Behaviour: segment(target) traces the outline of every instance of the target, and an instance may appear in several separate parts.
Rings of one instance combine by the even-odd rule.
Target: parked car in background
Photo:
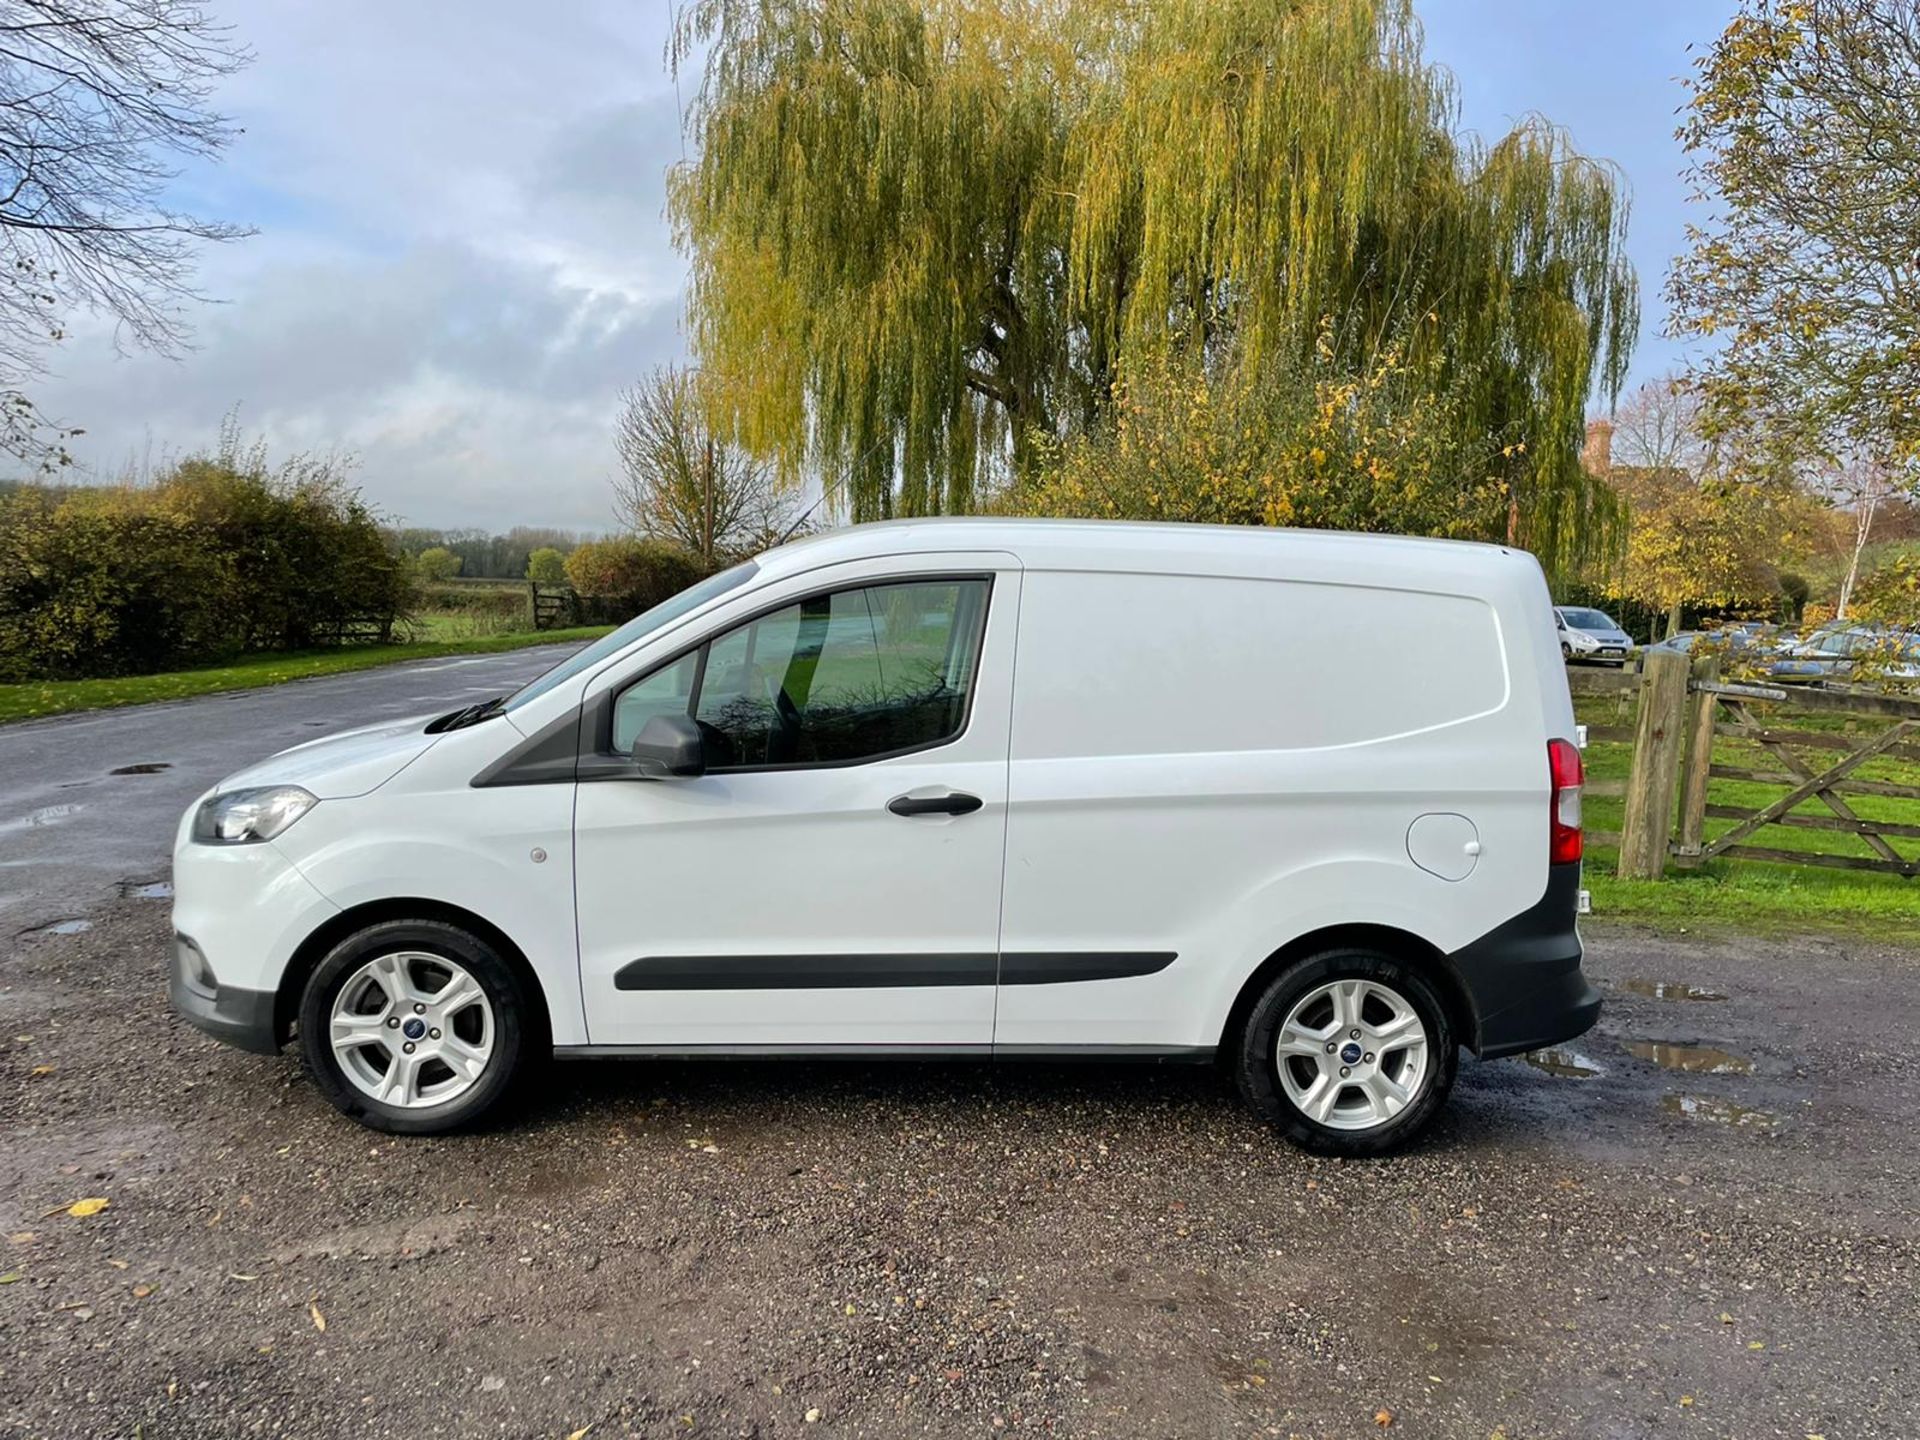
[[[1701,647],[1707,647],[1725,656],[1753,661],[1773,653],[1778,649],[1780,626],[1767,622],[1738,622],[1707,631],[1685,631],[1644,647],[1648,652],[1671,651],[1688,654]]]
[[[1853,679],[1907,681],[1920,680],[1920,633],[1872,625],[1837,622],[1819,628],[1803,640],[1789,644],[1782,655],[1768,666],[1770,678],[1789,683],[1845,682]]]
[[[944,520],[863,525],[776,549],[665,601],[508,697],[308,743],[227,778],[183,816],[175,852],[173,1003],[210,1034],[269,1055],[295,1035],[319,1089],[344,1112],[383,1132],[432,1134],[478,1118],[536,1057],[796,1054],[1225,1058],[1250,1106],[1293,1141],[1345,1155],[1379,1154],[1420,1132],[1447,1097],[1460,1047],[1489,1058],[1552,1046],[1592,1027],[1602,999],[1581,971],[1581,759],[1544,576],[1532,556],[1505,547],[1230,526]]]
[[[1563,606],[1554,609],[1562,656],[1568,660],[1589,661],[1623,666],[1635,652],[1635,643],[1612,617],[1594,608]]]

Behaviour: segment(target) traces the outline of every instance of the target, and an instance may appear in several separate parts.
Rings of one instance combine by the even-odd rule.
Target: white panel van
[[[1548,590],[1533,558],[1499,546],[1265,529],[974,519],[864,525],[783,547],[696,585],[568,658],[515,694],[437,717],[334,736],[283,753],[221,782],[183,817],[175,853],[173,1003],[207,1032],[269,1054],[296,1036],[317,1084],[342,1111],[381,1131],[437,1133],[489,1109],[536,1059],[552,1056],[857,1055],[1090,1056],[1222,1060],[1251,1106],[1292,1140],[1334,1153],[1377,1153],[1413,1136],[1446,1099],[1461,1046],[1485,1059],[1553,1044],[1592,1026],[1600,1000],[1579,967],[1580,757]]]

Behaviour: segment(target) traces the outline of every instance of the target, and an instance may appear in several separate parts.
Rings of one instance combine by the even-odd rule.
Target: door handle
[[[952,792],[946,795],[920,797],[904,795],[892,799],[886,808],[893,814],[906,817],[933,814],[941,814],[955,816],[969,814],[982,808],[984,802],[977,796],[960,792]]]

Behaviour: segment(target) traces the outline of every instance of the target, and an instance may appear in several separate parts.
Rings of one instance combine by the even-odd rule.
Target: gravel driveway
[[[79,882],[48,881],[9,911],[0,961],[0,1437],[653,1436],[1366,1436],[1632,1437],[1913,1436],[1920,1408],[1919,954],[1829,941],[1691,941],[1594,926],[1588,964],[1609,995],[1600,1031],[1542,1063],[1466,1064],[1451,1108],[1416,1152],[1382,1163],[1339,1163],[1300,1156],[1259,1129],[1211,1068],[919,1063],[578,1063],[553,1067],[520,1109],[479,1135],[395,1142],[350,1125],[321,1101],[294,1062],[225,1051],[172,1017],[164,1001],[166,903],[111,884],[164,873],[165,836],[139,832],[78,856]],[[105,753],[45,745],[31,784],[65,785],[59,763],[104,770]],[[196,702],[150,738],[176,760],[208,712]],[[20,918],[62,909],[72,923],[15,934]]]
[[[1209,1068],[826,1063],[559,1065],[520,1111],[483,1135],[393,1142],[346,1123],[318,1098],[295,1064],[224,1051],[171,1017],[162,999],[164,903],[115,901],[86,933],[28,936],[0,957],[0,1266],[17,1278],[0,1288],[0,1434],[43,1437],[384,1436],[864,1435],[1353,1436],[1391,1431],[1416,1436],[1911,1436],[1920,1401],[1916,1222],[1920,962],[1905,954],[1820,944],[1685,944],[1602,930],[1591,952],[1610,999],[1602,1029],[1553,1073],[1515,1061],[1465,1068],[1452,1108],[1418,1151],[1383,1164],[1315,1161],[1273,1142]],[[1637,982],[1687,982],[1725,1000],[1657,999]],[[84,1196],[111,1202],[91,1218],[59,1212]]]

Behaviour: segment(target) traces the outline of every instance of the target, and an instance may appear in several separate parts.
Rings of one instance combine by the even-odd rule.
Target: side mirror
[[[629,754],[643,779],[698,776],[704,772],[704,746],[701,733],[695,721],[688,715],[654,715],[647,721],[633,742]]]

